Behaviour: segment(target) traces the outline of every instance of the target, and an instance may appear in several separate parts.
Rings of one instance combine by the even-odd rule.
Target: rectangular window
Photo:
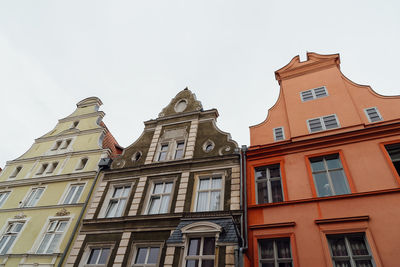
[[[68,139],[63,142],[61,147],[59,148],[62,149],[67,149],[71,143],[72,141],[72,139]]]
[[[334,235],[327,235],[329,245],[332,259],[334,266],[365,267],[373,267],[373,259],[370,250],[366,241],[364,233],[354,233],[356,234]]]
[[[259,266],[276,267],[292,267],[293,265],[292,253],[291,252],[290,238],[279,238],[277,239],[263,239],[258,241],[259,247]]]
[[[274,128],[273,130],[274,136],[274,140],[276,141],[280,141],[285,139],[284,132],[284,128],[282,127],[277,127],[279,128]]]
[[[106,212],[105,216],[106,218],[113,217],[121,217],[125,209],[126,203],[128,199],[131,187],[131,186],[126,185],[128,186],[116,186],[112,189],[112,193]]]
[[[13,223],[9,223],[5,232],[2,236],[0,240],[0,255],[3,255],[7,253],[10,248],[20,232],[24,224],[23,222],[11,222]]]
[[[132,266],[139,267],[156,267],[159,260],[160,248],[160,247],[153,246],[149,246],[147,247],[138,247],[135,254],[134,259]]]
[[[33,188],[24,202],[23,207],[32,207],[36,205],[42,194],[44,190],[44,187],[40,187],[38,188]]]
[[[177,142],[176,143],[176,148],[175,152],[174,159],[179,159],[183,158],[184,152],[184,141],[179,141]]]
[[[283,200],[282,182],[281,181],[280,164],[275,164],[273,165],[259,167],[255,168],[256,189],[257,193],[257,204],[278,202],[282,202]]]
[[[160,148],[159,154],[158,157],[158,161],[165,161],[167,159],[168,149],[168,144],[162,144]]]
[[[11,192],[8,191],[4,192],[0,192],[0,207],[4,204],[10,193]]]
[[[54,151],[58,150],[60,147],[62,143],[62,140],[58,140],[60,141],[56,141],[56,142],[52,149],[50,150]]]
[[[50,222],[46,232],[37,251],[38,254],[50,254],[55,252],[59,243],[63,233],[66,227],[68,222],[64,220],[54,220]]]
[[[53,162],[53,164],[52,162],[48,168],[47,167],[46,174],[50,174],[53,173],[56,168],[58,164],[58,162]]]
[[[375,107],[371,107],[373,108],[368,108],[364,109],[364,111],[369,121],[369,122],[373,122],[382,121],[383,119],[380,114],[377,108]]]
[[[63,204],[73,204],[77,203],[80,197],[84,187],[84,184],[74,184],[76,185],[71,185],[65,198],[63,202]]]
[[[323,87],[320,87],[304,91],[303,91],[300,93],[301,97],[301,99],[303,102],[323,97],[328,96],[327,90],[325,86],[321,86]]]
[[[337,117],[334,113],[333,115],[330,115],[312,119],[307,120],[309,132],[311,133],[320,131],[332,129],[340,127]]]
[[[318,196],[321,197],[327,196],[347,194],[351,193],[349,187],[347,179],[340,159],[339,154],[330,155],[312,158],[309,159],[311,165],[312,173]]]
[[[188,247],[185,259],[186,261],[186,267],[209,266],[214,266],[215,256],[215,237],[199,237],[197,238],[190,238],[188,243]]]
[[[400,174],[400,143],[395,144],[385,145],[385,147],[389,155],[396,170],[399,176]]]
[[[40,168],[38,170],[36,174],[37,175],[42,175],[45,171],[47,169],[48,165],[47,163],[43,164],[42,164]]]
[[[77,167],[76,166],[76,170],[83,170],[85,167],[88,161],[88,158],[84,158],[82,159],[81,159]]]
[[[222,180],[222,176],[217,176],[215,177],[204,177],[199,179],[197,193],[197,199],[196,210],[197,212],[206,211],[212,211],[221,210],[221,202]]]
[[[10,178],[14,178],[18,175],[22,168],[22,166],[17,166],[19,167],[16,167],[12,174],[8,177]]]
[[[173,185],[173,184],[172,180],[171,182],[157,182],[153,184],[152,189],[149,200],[147,212],[149,214],[156,214],[167,213],[168,211],[169,205],[171,198],[171,193]]]
[[[100,247],[96,248],[95,247],[91,248],[87,259],[86,261],[86,265],[83,266],[106,266],[106,265],[108,261],[111,250],[111,248],[109,247]]]

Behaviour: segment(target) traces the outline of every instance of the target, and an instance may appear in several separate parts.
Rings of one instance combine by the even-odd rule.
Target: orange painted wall
[[[248,236],[249,248],[247,254],[250,263],[245,266],[258,266],[258,239],[282,237],[290,237],[294,266],[333,266],[327,240],[325,234],[341,234],[359,232],[365,233],[376,266],[398,266],[400,251],[399,241],[400,237],[400,179],[383,145],[391,143],[400,143],[400,97],[384,97],[376,94],[367,86],[361,86],[349,81],[339,70],[339,55],[325,56],[309,53],[307,62],[300,62],[297,56],[286,66],[275,73],[281,86],[280,96],[275,106],[270,109],[267,119],[259,125],[250,127],[251,145],[247,153],[246,172],[247,201],[248,209]],[[352,194],[324,197],[317,197],[309,162],[309,156],[339,154]],[[280,163],[284,202],[278,203],[256,204],[256,191],[254,167]],[[341,128],[309,134],[305,120],[335,113],[340,123]],[[305,102],[301,101],[299,92],[325,85],[330,96]],[[383,121],[372,123],[368,121],[363,109],[376,106],[383,117]],[[284,125],[286,140],[274,142],[272,129]]]

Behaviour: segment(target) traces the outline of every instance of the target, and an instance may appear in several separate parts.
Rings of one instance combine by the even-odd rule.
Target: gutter
[[[242,243],[239,248],[238,263],[238,267],[243,267],[244,263],[243,256],[246,252],[248,248],[248,244],[247,215],[247,197],[246,174],[246,158],[247,146],[243,145],[240,151],[240,185],[241,183],[240,190],[240,202],[241,208],[243,212],[241,220],[242,221],[241,234]]]
[[[96,175],[89,192],[86,198],[85,203],[83,207],[77,220],[71,235],[65,248],[61,258],[58,264],[58,267],[62,267],[63,262],[65,261],[66,255],[71,246],[73,240],[75,235],[74,233],[76,233],[80,224],[87,207],[90,199],[98,180],[100,174],[102,170],[108,169],[110,167],[112,160],[109,158],[102,158],[99,163],[98,166],[99,167],[96,173]]]

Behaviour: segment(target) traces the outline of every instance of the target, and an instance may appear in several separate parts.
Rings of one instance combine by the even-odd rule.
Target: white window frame
[[[278,202],[274,202],[272,196],[272,187],[271,182],[276,181],[280,181],[281,185],[282,202],[285,201],[285,198],[283,190],[283,185],[281,168],[281,164],[279,163],[274,163],[276,164],[271,164],[263,166],[259,166],[254,168],[254,173],[256,173],[256,169],[259,168],[267,168],[266,173],[267,177],[263,179],[257,179],[256,175],[254,176],[255,178],[255,182],[256,188],[255,193],[256,191],[256,203],[259,204],[267,204],[265,203],[258,203],[258,189],[259,183],[267,182],[268,198],[268,202],[266,203],[280,203]],[[275,177],[271,178],[270,175],[270,168],[276,165],[278,165],[280,174],[279,177]]]
[[[168,159],[170,147],[170,144],[165,142],[159,144],[157,151],[156,161],[159,162],[167,161]],[[162,153],[165,153],[165,157],[166,158],[162,159],[160,157]],[[162,150],[164,146],[165,148],[166,146],[166,150]]]
[[[9,240],[1,247],[0,248],[0,255],[2,255],[11,254],[13,247],[18,240],[21,232],[23,232],[24,229],[26,224],[27,224],[27,220],[21,220],[9,219],[5,224],[2,230],[2,233],[0,237],[0,242],[5,235],[12,236],[16,236],[12,243],[8,249],[4,254],[2,254],[2,250],[4,249],[6,244],[8,244]],[[22,226],[19,232],[14,232],[8,233],[7,231],[10,225],[12,224],[16,224],[18,223],[22,224]]]
[[[11,193],[11,191],[1,191],[0,194],[0,207],[2,207],[7,200],[9,196]]]
[[[39,186],[37,187],[33,187],[30,189],[22,202],[21,208],[22,207],[24,208],[29,207],[35,207],[40,200],[44,193],[46,189],[46,186]],[[38,189],[43,189],[41,194],[40,195],[34,203],[28,206],[28,205],[34,198],[31,199],[31,196],[38,193],[37,192]]]
[[[328,130],[332,130],[336,129],[341,128],[341,127],[340,123],[336,114],[329,114],[324,116],[313,118],[307,120],[307,126],[309,133],[315,133],[324,131]],[[324,118],[329,117],[331,116],[334,116],[336,120],[338,126],[334,128],[327,129],[324,120]],[[312,131],[310,125],[310,121],[313,120],[317,120],[315,119],[319,119],[322,127],[322,129],[317,131]]]
[[[50,254],[59,253],[60,251],[60,245],[62,242],[65,235],[68,230],[71,221],[71,217],[66,217],[64,216],[60,217],[49,217],[45,226],[42,230],[42,232],[40,236],[40,241],[36,243],[37,245],[35,250],[37,255],[38,254]],[[56,244],[54,244],[55,247],[51,253],[47,253],[48,249],[49,249],[51,244],[53,241],[56,234],[60,234],[60,238]],[[42,245],[47,234],[51,234],[51,238],[49,239],[44,251],[41,253],[39,253],[40,246]],[[64,228],[63,231],[57,231],[60,222],[64,222],[66,223]],[[54,225],[55,222],[55,228],[53,229],[49,229],[51,228],[49,227]]]
[[[280,262],[281,263],[291,263],[293,267],[293,250],[290,237],[280,237],[278,238],[264,238],[258,239],[257,244],[258,242],[258,255],[259,261],[258,263],[260,267],[262,263],[273,263],[274,267],[278,267]],[[261,242],[259,242],[263,240],[268,240],[271,242],[273,242],[274,258],[268,259],[262,259],[261,256]],[[291,258],[279,258],[278,253],[277,241],[281,239],[281,240],[286,239],[290,240],[289,241]]]
[[[383,118],[380,113],[377,107],[368,107],[370,108],[366,108],[365,107],[364,112],[369,122],[372,123],[379,122],[383,120]],[[370,109],[374,109],[374,110],[377,114],[379,118],[379,120],[372,121],[371,118],[368,113],[368,109],[369,111]]]
[[[211,192],[218,191],[220,191],[220,198],[219,209],[214,211],[219,211],[223,210],[224,206],[224,201],[225,181],[225,175],[222,173],[217,172],[219,173],[205,174],[198,175],[196,176],[195,193],[195,198],[194,205],[192,209],[194,212],[209,212],[212,210],[198,211],[197,211],[197,207],[199,195],[200,181],[201,179],[205,179],[209,178],[210,180],[210,187],[212,183],[212,178],[221,178],[221,188],[219,189],[215,189],[211,188],[211,187],[205,190],[201,190],[201,192],[208,192],[207,205],[209,210],[211,203]]]
[[[133,251],[129,266],[134,267],[156,267],[160,266],[161,256],[163,248],[163,244],[162,243],[152,242],[147,242],[145,243],[134,243],[133,246]],[[136,257],[138,252],[140,248],[155,248],[153,247],[158,247],[159,249],[158,257],[157,258],[157,262],[154,264],[150,264],[146,263],[142,264],[135,264]],[[148,250],[146,256],[146,262],[147,262],[150,250]]]
[[[82,196],[86,186],[87,182],[82,182],[84,183],[72,183],[68,184],[68,185],[61,198],[59,202],[59,204],[66,205],[79,203],[79,201]],[[65,203],[67,197],[70,191],[74,186],[83,186],[83,188],[79,196],[78,197],[77,202],[71,203],[71,202],[75,197],[77,193],[77,191],[76,189],[72,196],[69,202],[70,203]]]
[[[156,162],[162,162],[174,160],[181,160],[185,158],[186,149],[187,143],[187,137],[188,135],[185,128],[179,128],[175,129],[165,130],[165,131],[158,141],[156,152],[154,154],[153,161]],[[182,157],[180,158],[175,158],[177,149],[177,144],[183,142],[183,146],[182,153]],[[171,137],[166,133],[170,131],[175,131],[180,133],[173,137]],[[162,152],[166,153],[165,159],[161,160],[160,159],[160,155]],[[167,146],[167,150],[161,151],[161,150],[163,146]]]
[[[149,187],[148,195],[147,199],[145,203],[147,203],[145,211],[144,215],[145,214],[149,215],[158,214],[165,214],[170,212],[172,203],[172,199],[174,195],[175,188],[176,178],[165,178],[161,179],[152,179],[151,184]],[[164,213],[159,213],[161,212],[150,214],[150,206],[152,199],[154,195],[160,196],[162,200],[162,198],[166,195],[170,195],[169,200],[167,211]],[[159,183],[163,183],[163,191],[166,183],[172,183],[171,193],[166,193],[154,194],[152,193],[156,184],[161,184]],[[161,205],[160,205],[158,209],[160,212]]]
[[[125,183],[123,184],[110,184],[108,191],[102,206],[101,210],[99,214],[99,217],[104,218],[112,218],[124,216],[128,203],[129,198],[131,193],[132,193],[133,183]],[[112,197],[115,189],[121,187],[126,187],[130,186],[130,190],[127,197],[123,197],[127,199],[126,200],[125,205],[122,210],[122,214],[118,216],[107,217],[107,213],[109,209],[110,201],[114,200],[113,199]],[[119,198],[118,202],[119,202],[121,198]]]
[[[186,144],[185,140],[176,140],[174,143],[173,160],[179,160],[184,158],[185,154],[185,150]],[[182,156],[178,158],[176,157],[178,152],[178,151],[182,151]],[[182,144],[183,142],[183,148],[179,149],[178,148],[178,144]]]
[[[86,246],[80,262],[79,267],[103,267],[107,266],[110,260],[115,244],[111,243],[90,243],[86,245]],[[87,261],[88,261],[92,250],[95,249],[103,249],[105,248],[109,248],[110,250],[107,258],[106,263],[102,264],[88,264]]]
[[[367,239],[365,233],[347,233],[343,234],[340,234],[326,235],[326,237],[329,249],[332,262],[333,266],[335,266],[335,260],[342,260],[346,261],[346,260],[350,262],[351,267],[356,267],[356,265],[355,261],[358,260],[370,260],[373,266],[375,267],[376,265],[373,258],[372,252]],[[367,255],[353,255],[352,252],[349,237],[353,235],[356,236],[362,236],[366,247],[369,254]],[[332,247],[329,239],[330,237],[328,236],[332,236],[343,237],[345,241],[346,253],[347,251],[348,256],[333,256]]]
[[[303,91],[300,92],[300,97],[302,102],[305,102],[317,99],[322,98],[329,96],[328,90],[327,90],[326,86],[321,86],[319,87]],[[321,89],[319,88],[324,88],[324,89],[326,93],[326,95],[318,97],[315,92],[315,90]],[[303,97],[303,93],[306,92],[307,92],[310,91],[312,95],[313,98],[311,99],[304,99]]]
[[[286,139],[285,136],[284,127],[283,126],[279,127],[273,128],[273,131],[274,141],[282,141]],[[276,130],[279,130],[277,129],[281,129],[282,133],[282,139],[277,139]]]

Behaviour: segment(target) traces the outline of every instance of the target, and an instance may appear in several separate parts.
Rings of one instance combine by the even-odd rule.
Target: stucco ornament
[[[199,111],[203,109],[201,102],[197,100],[195,94],[192,93],[189,89],[185,88],[185,89],[179,92],[170,102],[159,114],[159,117],[163,117],[176,114],[176,113],[189,112]]]
[[[230,151],[231,149],[231,147],[227,145],[222,147],[219,149],[219,155],[223,155],[225,153]]]
[[[55,216],[68,216],[70,214],[69,210],[68,212],[65,208],[62,208],[61,210],[57,212]]]
[[[27,217],[23,212],[21,212],[17,214],[14,216],[14,219],[23,219]]]
[[[112,168],[114,169],[123,168],[125,164],[125,160],[121,158],[117,159],[112,163]]]

